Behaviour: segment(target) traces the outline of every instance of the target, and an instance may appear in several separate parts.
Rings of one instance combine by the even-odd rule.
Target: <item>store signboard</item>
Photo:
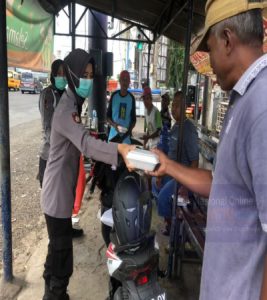
[[[8,66],[11,67],[16,67],[28,69],[44,72],[49,71],[51,66],[53,49],[53,16],[45,11],[36,0],[30,0],[24,1],[22,5],[20,0],[7,0],[7,28],[6,26],[7,36]]]

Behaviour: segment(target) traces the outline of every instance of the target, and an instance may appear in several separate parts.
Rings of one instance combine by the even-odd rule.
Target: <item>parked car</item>
[[[20,84],[20,74],[12,70],[8,70],[8,89],[10,89],[19,90]]]
[[[26,73],[22,73],[21,80],[20,89],[23,95],[25,93],[23,92],[34,93],[40,93],[43,89],[43,85],[39,79],[33,76],[33,73],[29,72],[24,72]]]
[[[48,78],[49,77],[40,77],[39,79],[43,86],[43,89],[49,86],[50,82]]]

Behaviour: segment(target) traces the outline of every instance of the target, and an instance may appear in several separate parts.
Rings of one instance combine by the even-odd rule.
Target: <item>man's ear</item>
[[[227,28],[226,27],[223,31],[222,36],[223,42],[227,56],[228,54],[229,56],[232,52],[235,45],[235,35],[231,29]]]

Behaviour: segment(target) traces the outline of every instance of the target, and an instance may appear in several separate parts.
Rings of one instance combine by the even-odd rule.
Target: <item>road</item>
[[[17,125],[26,123],[40,118],[40,115],[38,107],[39,94],[23,94],[19,91],[15,92],[16,91],[9,91],[9,112],[10,126],[11,128]]]

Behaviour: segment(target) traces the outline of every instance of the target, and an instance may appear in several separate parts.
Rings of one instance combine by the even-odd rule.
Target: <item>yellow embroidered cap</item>
[[[208,32],[211,27],[216,24],[226,19],[249,10],[258,8],[263,9],[267,7],[267,0],[208,0],[206,4],[205,10],[206,14],[205,21],[205,25],[204,29],[201,33],[196,39],[193,44],[193,48],[191,53],[198,51],[207,51],[206,41]]]

